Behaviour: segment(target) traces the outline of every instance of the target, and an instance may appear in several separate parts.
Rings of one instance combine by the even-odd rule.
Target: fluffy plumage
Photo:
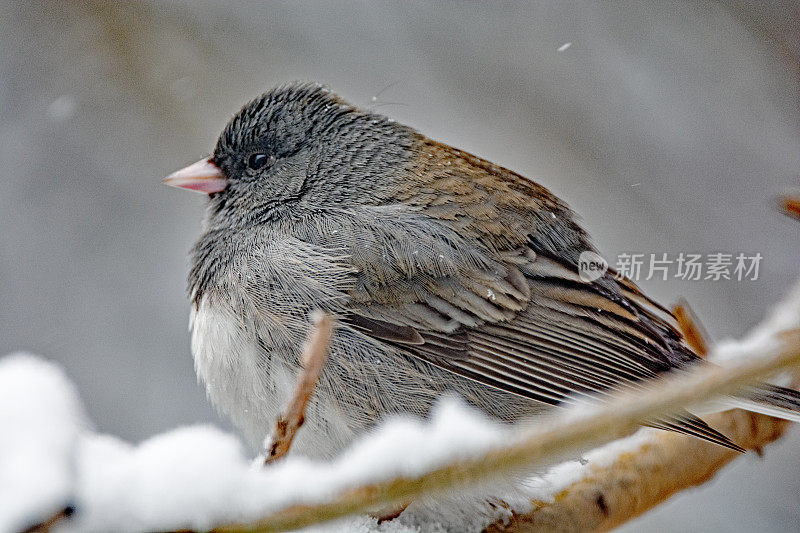
[[[204,231],[193,250],[190,288],[193,305],[192,347],[199,376],[205,381],[210,397],[256,443],[263,439],[290,392],[311,310],[324,309],[340,318],[328,361],[296,447],[301,453],[327,457],[387,414],[406,412],[424,416],[437,396],[452,391],[499,420],[514,421],[534,415],[545,407],[568,404],[625,387],[640,388],[660,375],[700,361],[683,342],[664,309],[645,297],[633,283],[609,273],[593,282],[582,281],[576,268],[581,251],[595,251],[571,210],[548,190],[511,171],[430,139],[407,127],[350,105],[315,83],[279,87],[248,103],[226,126],[209,161],[227,178],[227,188],[211,195]],[[652,423],[735,448],[734,444],[688,413]],[[751,397],[764,404],[776,395],[789,408],[796,397],[774,388]]]

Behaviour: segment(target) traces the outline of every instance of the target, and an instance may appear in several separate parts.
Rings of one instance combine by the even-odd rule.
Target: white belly
[[[270,433],[277,417],[292,395],[298,370],[288,367],[284,357],[275,357],[265,353],[251,333],[243,327],[239,318],[225,305],[210,305],[204,297],[196,311],[193,306],[190,319],[191,345],[198,377],[205,383],[208,395],[214,405],[231,419],[254,448],[261,451],[264,440]],[[292,451],[312,457],[327,457],[351,440],[353,435],[345,420],[324,396],[324,391],[319,390],[306,416],[306,422],[292,446]]]

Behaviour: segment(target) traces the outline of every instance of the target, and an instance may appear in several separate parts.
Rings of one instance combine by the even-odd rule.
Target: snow
[[[726,339],[716,344],[709,357],[713,361],[721,364],[727,361],[761,351],[777,348],[782,342],[776,334],[780,332],[800,327],[800,281],[789,292],[782,302],[778,304],[762,322],[750,331],[740,340]]]
[[[188,528],[203,530],[220,523],[255,519],[269,512],[291,504],[323,501],[345,488],[396,477],[419,475],[455,457],[469,457],[504,442],[509,430],[491,422],[454,399],[447,399],[439,404],[430,423],[403,417],[392,420],[331,463],[314,462],[301,457],[289,457],[267,469],[246,456],[238,439],[213,427],[199,426],[180,428],[152,438],[135,447],[109,436],[87,434],[81,441],[77,459],[76,504],[77,512],[70,529],[77,531],[139,531]]]
[[[95,433],[87,425],[77,393],[58,366],[29,355],[13,355],[0,360],[0,422],[6,430],[0,438],[0,490],[5,490],[0,499],[0,532],[17,531],[45,519],[70,503],[77,509],[72,519],[61,523],[58,531],[146,531],[190,528],[203,531],[221,523],[251,521],[291,504],[320,502],[347,488],[402,476],[417,476],[454,459],[473,457],[493,447],[508,443],[515,433],[507,426],[497,424],[453,397],[444,397],[437,405],[429,422],[407,417],[394,418],[352,446],[336,460],[326,463],[290,456],[266,469],[247,455],[238,438],[206,424],[175,429],[134,446],[112,436]],[[371,517],[355,517],[309,529],[314,531],[413,532],[480,531],[488,523],[510,516],[510,510],[526,510],[531,499],[547,500],[581,475],[584,465],[574,460],[527,481],[509,479],[457,494],[448,494],[411,504],[398,520],[380,524]],[[609,451],[598,450],[586,456],[591,462],[613,458],[622,444],[614,442]],[[505,507],[486,503],[501,494]]]
[[[291,455],[267,468],[247,455],[238,437],[206,425],[178,428],[135,445],[92,431],[74,387],[59,366],[30,355],[16,354],[0,358],[0,500],[0,532],[20,531],[53,515],[68,505],[75,505],[76,515],[59,523],[57,531],[144,531],[178,529],[205,530],[219,524],[254,520],[292,504],[321,502],[348,488],[404,476],[416,476],[453,460],[474,457],[491,448],[508,443],[520,433],[488,419],[452,396],[439,400],[429,421],[396,416],[357,442],[336,459],[326,463]],[[512,476],[456,493],[443,494],[414,502],[396,520],[380,524],[372,517],[352,517],[308,530],[401,533],[418,532],[481,531],[487,524],[527,510],[531,500],[549,501],[593,467],[611,464],[622,453],[636,449],[653,433],[645,428],[634,435],[585,454],[582,460],[569,461],[536,474]],[[774,344],[777,331],[800,326],[800,284],[780,307],[740,342],[725,341],[713,351],[718,362],[756,353]]]
[[[69,95],[62,95],[52,101],[48,108],[48,116],[54,121],[63,121],[72,117],[75,113],[77,105],[73,97]]]
[[[508,441],[510,429],[491,421],[452,397],[441,400],[428,423],[408,417],[397,417],[357,443],[333,462],[326,463],[290,456],[267,469],[247,456],[239,439],[216,428],[203,425],[175,429],[134,446],[115,437],[91,431],[74,388],[57,365],[29,355],[12,355],[0,359],[0,423],[4,429],[0,438],[0,532],[18,531],[48,518],[67,505],[75,505],[76,515],[59,525],[58,531],[144,531],[189,528],[203,530],[222,523],[252,520],[290,504],[323,501],[342,489],[399,476],[416,476],[453,459],[470,457]],[[444,526],[434,525],[435,506],[429,502],[409,507],[406,520],[378,525],[373,518],[357,517],[327,525],[328,530],[401,532],[422,530],[413,522],[424,525],[424,531],[446,531]],[[484,524],[509,512],[486,506],[484,511],[470,514],[479,517],[472,529],[479,530]],[[469,518],[457,512],[451,516],[452,528]],[[471,496],[477,505],[487,494]]]
[[[19,353],[0,358],[0,463],[0,532],[24,530],[61,510],[71,502],[75,446],[79,436],[86,428],[86,418],[76,390],[59,366],[27,354]]]
[[[528,477],[524,482],[525,491],[529,499],[545,502],[550,502],[554,501],[555,496],[577,481],[585,478],[587,473],[596,468],[600,468],[611,465],[623,454],[635,451],[651,438],[655,430],[643,428],[634,434],[626,438],[620,439],[586,453],[580,461],[570,461],[555,465],[541,475]]]

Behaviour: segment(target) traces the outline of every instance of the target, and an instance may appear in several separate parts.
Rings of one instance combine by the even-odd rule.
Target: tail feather
[[[649,424],[652,427],[676,432],[696,437],[742,453],[747,451],[733,442],[726,436],[710,427],[705,422],[693,415],[687,412],[683,412],[679,416],[666,418]]]
[[[730,406],[744,409],[750,411],[796,422],[800,422],[800,392],[788,388],[767,384],[761,384],[757,387],[751,388],[730,400]]]

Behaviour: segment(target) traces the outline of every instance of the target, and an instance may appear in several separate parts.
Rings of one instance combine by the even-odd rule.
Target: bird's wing
[[[324,245],[347,258],[356,273],[343,321],[378,341],[388,343],[427,362],[487,386],[552,405],[570,404],[583,396],[597,398],[623,388],[638,388],[663,372],[696,360],[661,309],[647,299],[630,280],[616,280],[611,273],[591,283],[581,279],[576,268],[580,250],[593,250],[568,208],[553,198],[537,199],[541,192],[509,181],[495,185],[488,178],[459,168],[469,162],[454,156],[438,179],[452,181],[446,186],[460,193],[447,199],[440,184],[423,184],[399,206],[356,208],[321,217],[311,217],[300,223],[301,238]],[[686,412],[680,416],[653,421],[652,425],[691,434],[736,449],[736,445]],[[536,206],[514,197],[515,191],[539,202]],[[461,214],[466,205],[469,216]]]

